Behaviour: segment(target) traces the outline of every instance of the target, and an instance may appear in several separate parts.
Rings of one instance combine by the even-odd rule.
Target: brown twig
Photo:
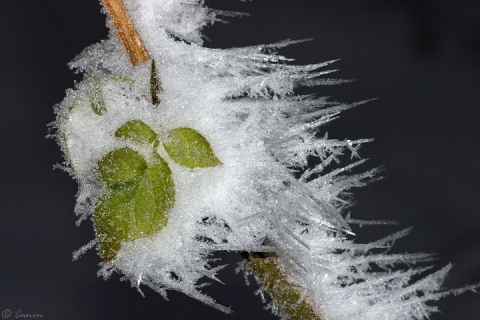
[[[140,36],[135,28],[133,23],[128,14],[122,0],[101,0],[108,14],[111,19],[116,30],[129,56],[134,67],[149,60],[149,56],[147,51]]]

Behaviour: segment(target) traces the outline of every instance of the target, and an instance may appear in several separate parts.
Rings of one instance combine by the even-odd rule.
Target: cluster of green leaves
[[[158,154],[157,149],[160,143],[156,133],[145,122],[138,120],[130,120],[120,127],[115,133],[116,138],[127,140],[140,145],[150,147],[150,151],[153,155],[152,160],[147,162],[144,156],[130,147],[124,147],[110,151],[98,161],[98,168],[99,178],[104,187],[104,192],[97,202],[94,217],[95,227],[101,256],[106,261],[114,259],[123,242],[130,241],[150,236],[160,231],[168,222],[167,212],[175,205],[175,187],[170,167],[164,159]],[[173,161],[179,165],[188,168],[201,168],[217,166],[221,163],[213,152],[209,143],[205,137],[195,130],[190,128],[180,127],[169,131],[162,144],[166,152]]]
[[[115,138],[130,142],[127,146],[113,150],[104,155],[97,163],[98,177],[103,186],[103,192],[97,201],[93,218],[101,256],[106,262],[114,259],[123,242],[131,241],[144,237],[150,236],[160,231],[168,222],[167,212],[175,205],[175,186],[171,169],[167,162],[158,154],[157,150],[161,145],[172,161],[181,166],[192,169],[218,166],[221,163],[214,153],[207,139],[194,129],[183,127],[173,129],[168,132],[161,144],[155,131],[143,121],[134,119],[126,122],[115,131]],[[95,76],[91,76],[87,93],[89,105],[98,116],[104,116],[108,111],[107,104],[103,95],[103,87],[108,79]],[[153,105],[160,105],[160,95],[162,87],[157,75],[155,62],[152,59],[149,86],[150,98]],[[109,79],[127,85],[135,84],[135,80],[122,76],[114,76]],[[142,150],[149,153],[147,162],[146,157],[136,150]],[[136,145],[140,148],[135,148],[128,147]]]

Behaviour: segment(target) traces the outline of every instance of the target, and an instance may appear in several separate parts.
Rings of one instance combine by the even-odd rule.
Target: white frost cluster
[[[425,276],[426,268],[414,265],[430,260],[430,256],[423,254],[388,254],[393,242],[408,232],[401,232],[369,244],[354,243],[348,223],[340,213],[350,204],[344,193],[354,187],[362,186],[374,175],[374,171],[350,175],[350,170],[364,161],[360,160],[344,166],[339,165],[339,158],[345,154],[357,157],[357,148],[367,140],[336,140],[319,133],[322,126],[337,117],[340,112],[352,106],[333,102],[326,98],[294,95],[295,87],[335,82],[322,76],[330,72],[323,68],[332,62],[303,66],[293,65],[290,60],[274,52],[288,43],[221,50],[202,47],[201,28],[220,18],[221,13],[207,9],[200,0],[127,0],[126,4],[151,56],[156,62],[163,89],[159,105],[153,105],[149,97],[150,64],[133,68],[118,38],[113,31],[109,39],[88,48],[71,65],[86,76],[57,108],[57,137],[65,153],[69,169],[80,185],[75,211],[81,220],[91,217],[101,190],[96,173],[97,162],[110,150],[128,145],[127,141],[116,139],[113,134],[121,125],[132,119],[142,120],[157,132],[160,142],[168,130],[179,127],[193,128],[206,137],[222,165],[210,168],[187,169],[170,160],[160,144],[158,151],[171,167],[176,191],[175,205],[168,213],[168,225],[156,235],[124,244],[114,260],[103,265],[100,273],[107,278],[112,272],[121,272],[134,286],[147,285],[166,297],[167,290],[177,290],[226,312],[231,311],[203,293],[200,288],[210,279],[218,280],[210,259],[215,251],[275,252],[289,272],[289,280],[301,289],[325,320],[362,319],[368,320],[423,319],[436,309],[426,303],[446,295],[438,291],[450,266]],[[100,116],[93,110],[87,93],[97,89],[103,98],[107,112]],[[309,167],[310,156],[319,159],[319,165]]]

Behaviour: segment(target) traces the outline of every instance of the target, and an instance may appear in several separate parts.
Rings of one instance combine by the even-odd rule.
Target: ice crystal
[[[85,74],[84,80],[67,93],[65,100],[56,108],[58,137],[71,173],[80,185],[75,211],[81,221],[91,217],[105,188],[99,180],[98,162],[114,149],[130,148],[152,162],[151,153],[134,141],[115,137],[116,131],[130,121],[140,121],[152,129],[158,138],[156,151],[171,168],[175,189],[174,206],[167,212],[168,222],[158,233],[123,243],[113,260],[104,263],[99,273],[106,278],[118,271],[135,286],[147,285],[167,297],[167,290],[177,290],[225,312],[231,311],[202,292],[201,287],[210,280],[220,281],[210,258],[215,251],[274,252],[281,266],[289,270],[288,278],[324,319],[424,319],[437,309],[427,303],[442,297],[441,285],[450,265],[428,275],[429,268],[419,264],[431,261],[431,256],[424,254],[391,254],[389,250],[394,241],[408,233],[404,231],[371,243],[356,244],[348,223],[359,222],[342,216],[345,207],[351,204],[345,193],[352,188],[362,186],[375,175],[375,170],[353,174],[349,172],[363,160],[340,166],[342,154],[358,158],[357,149],[369,139],[337,140],[327,137],[322,127],[352,105],[338,103],[322,97],[295,95],[295,88],[341,82],[324,77],[332,71],[327,68],[333,61],[310,65],[296,65],[289,59],[276,53],[278,49],[293,42],[221,50],[202,47],[201,28],[222,18],[222,12],[211,11],[199,0],[180,1],[164,0],[128,0],[126,4],[153,60],[163,89],[153,103],[149,90],[151,63],[132,68],[118,38],[113,31],[109,39],[88,48],[71,63],[71,67]],[[205,137],[218,160],[218,165],[202,168],[186,168],[172,160],[163,143],[174,128],[191,128]],[[94,240],[80,252],[96,245],[98,241]],[[309,162],[312,157],[319,161],[313,168]],[[280,312],[273,302],[271,309]]]

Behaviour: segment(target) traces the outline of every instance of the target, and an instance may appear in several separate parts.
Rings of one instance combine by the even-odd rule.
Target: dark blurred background
[[[341,58],[333,67],[341,69],[335,76],[358,81],[340,86],[318,88],[318,92],[345,103],[372,98],[379,99],[349,111],[327,128],[331,137],[342,139],[372,137],[376,140],[362,148],[361,155],[370,159],[364,169],[385,165],[384,179],[354,193],[358,204],[350,210],[353,218],[396,220],[399,226],[365,227],[358,231],[360,241],[372,240],[405,227],[414,226],[412,234],[395,245],[395,252],[437,252],[439,267],[453,261],[455,266],[445,286],[450,288],[480,282],[480,213],[478,208],[480,175],[480,2],[476,0],[259,0],[251,2],[211,0],[206,2],[214,8],[251,13],[226,25],[218,24],[206,31],[209,47],[231,47],[276,42],[281,40],[311,38],[315,39],[281,51],[301,64]],[[232,306],[236,313],[228,316],[172,291],[169,303],[145,287],[145,298],[117,277],[106,282],[96,276],[99,260],[93,249],[77,261],[72,262],[72,252],[93,238],[93,230],[87,222],[77,229],[73,212],[76,184],[66,173],[51,168],[63,160],[55,141],[45,139],[48,123],[54,120],[53,105],[61,101],[67,88],[80,78],[67,68],[66,63],[87,46],[106,38],[105,18],[96,0],[0,1],[0,70],[1,146],[0,285],[0,312],[21,310],[25,314],[40,314],[46,319],[274,319],[254,294],[255,286],[244,286],[243,275],[235,275],[236,263],[241,260],[234,253],[223,256],[232,265],[221,273],[226,285],[216,285],[208,290],[222,303]],[[438,303],[442,312],[431,317],[436,320],[461,319],[479,319],[480,296],[470,293],[457,297],[450,297]]]

